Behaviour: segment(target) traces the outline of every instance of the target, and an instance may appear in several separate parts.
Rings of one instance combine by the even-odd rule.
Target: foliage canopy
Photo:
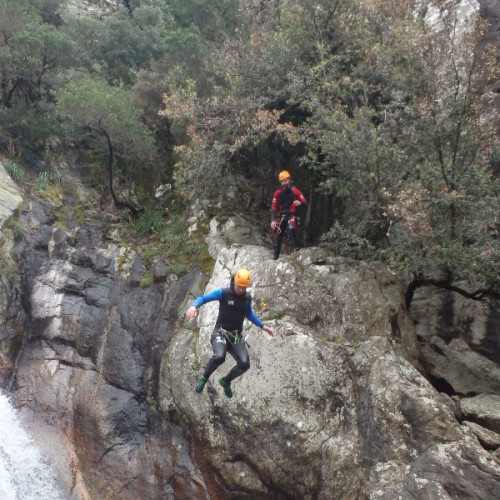
[[[285,165],[311,200],[305,231],[311,244],[320,241],[338,253],[364,259],[383,259],[409,280],[449,286],[467,282],[467,286],[497,297],[500,292],[499,209],[500,120],[498,92],[493,91],[500,78],[497,51],[484,36],[488,27],[477,11],[459,16],[459,0],[287,0],[218,0],[209,3],[199,0],[128,0],[96,16],[62,0],[0,0],[0,121],[6,149],[8,141],[43,143],[43,138],[60,132],[60,122],[78,125],[70,133],[80,141],[82,131],[90,132],[92,149],[108,158],[109,186],[113,192],[112,166],[126,172],[127,182],[140,185],[146,170],[156,182],[175,179],[175,193],[188,199],[193,193],[217,200],[236,190],[239,199],[260,187],[263,206],[254,207],[264,214],[279,171]]]

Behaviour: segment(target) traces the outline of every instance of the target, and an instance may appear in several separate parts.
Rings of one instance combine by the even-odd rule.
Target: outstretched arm
[[[188,309],[186,312],[186,316],[189,318],[194,318],[197,314],[197,309],[206,303],[217,300],[219,301],[222,300],[222,289],[220,288],[213,291],[206,295],[199,296]]]
[[[274,332],[273,329],[263,323],[261,319],[257,317],[252,308],[251,301],[252,303],[251,298],[250,300],[247,307],[246,315],[247,319],[257,326],[261,328],[267,333],[271,336],[274,336]]]

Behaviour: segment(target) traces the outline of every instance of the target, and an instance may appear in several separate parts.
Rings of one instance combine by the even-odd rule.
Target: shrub
[[[160,233],[164,231],[165,227],[165,223],[163,217],[161,213],[157,211],[146,211],[142,213],[137,222],[137,231],[144,234],[156,233]]]
[[[23,234],[22,228],[20,222],[16,219],[14,217],[10,217],[7,223],[7,227],[12,230],[14,240],[18,241],[22,238]]]
[[[365,239],[358,236],[337,222],[331,228],[321,239],[321,245],[338,255],[358,260],[368,259],[374,257],[376,252],[375,248]]]
[[[24,171],[17,163],[13,161],[9,161],[5,166],[5,169],[13,181],[17,184],[21,184],[24,180],[25,176]]]
[[[146,270],[143,275],[140,282],[140,287],[143,288],[147,287],[152,285],[154,281],[153,271],[151,270]]]
[[[38,191],[42,191],[46,190],[55,183],[55,178],[54,174],[51,173],[46,171],[42,171],[39,175],[36,183],[36,187]]]

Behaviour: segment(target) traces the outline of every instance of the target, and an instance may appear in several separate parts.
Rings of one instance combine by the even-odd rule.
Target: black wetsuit
[[[247,347],[241,336],[245,317],[261,328],[264,324],[254,313],[251,306],[251,296],[247,291],[242,295],[237,295],[232,280],[230,288],[218,289],[207,295],[199,297],[194,303],[196,307],[213,300],[219,300],[220,304],[218,315],[211,339],[213,354],[206,367],[204,377],[208,380],[210,376],[225,360],[227,351],[231,354],[237,363],[224,378],[228,384],[249,369],[250,361]]]

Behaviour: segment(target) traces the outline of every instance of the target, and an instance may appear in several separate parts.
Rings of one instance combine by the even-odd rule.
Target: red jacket
[[[293,201],[298,200],[300,201],[302,205],[307,206],[307,202],[301,191],[298,188],[293,187],[286,189],[279,188],[274,192],[271,209],[272,210],[271,217],[272,222],[276,217],[283,213],[286,214],[294,214],[297,208],[293,205]]]

